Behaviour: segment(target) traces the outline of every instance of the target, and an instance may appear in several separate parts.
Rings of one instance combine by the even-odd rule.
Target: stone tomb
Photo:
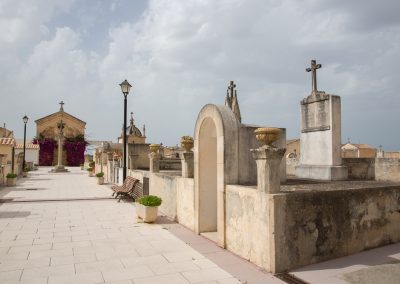
[[[316,89],[316,69],[321,68],[320,64],[317,65],[313,59],[311,68],[307,69],[313,71],[313,89],[311,95],[301,101],[301,125],[300,148],[301,155],[300,158],[300,165],[296,167],[296,176],[303,178],[326,180],[342,180],[347,179],[347,167],[342,165],[341,152],[341,101],[339,96],[334,95],[330,95]]]

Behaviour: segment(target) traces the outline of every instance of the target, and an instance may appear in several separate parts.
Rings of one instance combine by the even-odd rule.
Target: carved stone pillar
[[[160,156],[157,152],[153,152],[149,154],[150,164],[150,172],[153,173],[158,173],[160,170]]]
[[[185,152],[181,153],[181,157],[182,173],[182,177],[189,178],[193,178],[194,174],[194,153],[191,151],[187,151],[189,152]]]
[[[134,170],[138,168],[138,159],[139,155],[137,154],[130,154],[129,157],[129,168],[130,170]]]
[[[286,150],[285,148],[279,148],[271,146],[265,145],[259,148],[251,150],[253,157],[256,161],[257,167],[257,189],[262,192],[271,194],[274,193],[278,193],[280,190],[280,164],[284,154]]]

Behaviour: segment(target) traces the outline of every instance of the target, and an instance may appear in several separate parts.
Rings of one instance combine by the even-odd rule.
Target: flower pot
[[[181,147],[184,148],[186,152],[190,152],[190,151],[193,147],[194,142],[192,137],[188,136],[183,136],[181,139]]]
[[[142,219],[144,221],[142,222],[150,223],[154,222],[157,218],[158,212],[158,206],[145,206],[141,204],[137,203],[136,206],[137,213],[138,217]]]
[[[7,178],[7,186],[15,186],[16,184],[16,182],[17,178]]]
[[[97,184],[102,185],[104,182],[104,177],[97,177]]]
[[[256,139],[261,142],[265,144],[265,145],[272,146],[272,143],[278,140],[280,136],[282,131],[278,128],[268,127],[264,128],[257,128],[254,132],[256,135]]]
[[[88,171],[88,175],[89,177],[93,177],[93,171]]]
[[[151,154],[152,153],[156,153],[160,148],[160,144],[150,144],[149,146]]]
[[[27,177],[28,176],[28,172],[24,172],[23,170],[22,175],[23,177]]]
[[[84,170],[84,166],[81,166],[80,169],[83,170]]]

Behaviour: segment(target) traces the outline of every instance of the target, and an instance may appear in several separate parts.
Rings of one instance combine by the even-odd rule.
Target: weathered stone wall
[[[388,187],[384,188],[342,190],[318,192],[301,192],[274,195],[275,218],[274,234],[276,246],[275,272],[287,270],[335,258],[352,254],[368,249],[400,241],[400,187]]]
[[[178,158],[164,158],[160,159],[160,170],[181,170],[182,166],[181,165],[181,160]]]
[[[194,230],[194,182],[193,178],[184,178],[180,176],[170,175],[163,173],[149,173],[149,194],[161,197],[163,201],[159,209],[161,213],[187,227],[192,230]]]
[[[299,164],[299,159],[297,158],[286,158],[286,172],[287,176],[295,176],[295,169]]]
[[[350,179],[361,180],[373,180],[375,177],[375,158],[343,158],[343,161],[344,165],[348,167],[348,178]]]
[[[269,238],[270,234],[269,219],[269,199],[270,195],[260,192],[254,187],[247,187],[235,185],[227,185],[226,190],[226,248],[231,251],[267,270],[270,266],[270,242]]]
[[[149,169],[149,160],[148,156],[149,152],[149,145],[151,144],[128,144],[128,154],[136,154],[138,155],[137,162],[137,168],[140,169]]]
[[[400,159],[384,158],[377,158],[375,162],[375,179],[379,181],[387,181],[400,182]]]

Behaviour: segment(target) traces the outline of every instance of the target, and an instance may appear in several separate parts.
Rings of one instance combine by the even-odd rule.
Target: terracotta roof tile
[[[0,138],[0,145],[8,145],[12,146],[15,145],[15,139],[11,138]]]
[[[40,148],[38,144],[26,143],[26,149],[38,149]],[[23,143],[18,143],[20,144],[16,144],[15,148],[18,149],[23,149]]]

